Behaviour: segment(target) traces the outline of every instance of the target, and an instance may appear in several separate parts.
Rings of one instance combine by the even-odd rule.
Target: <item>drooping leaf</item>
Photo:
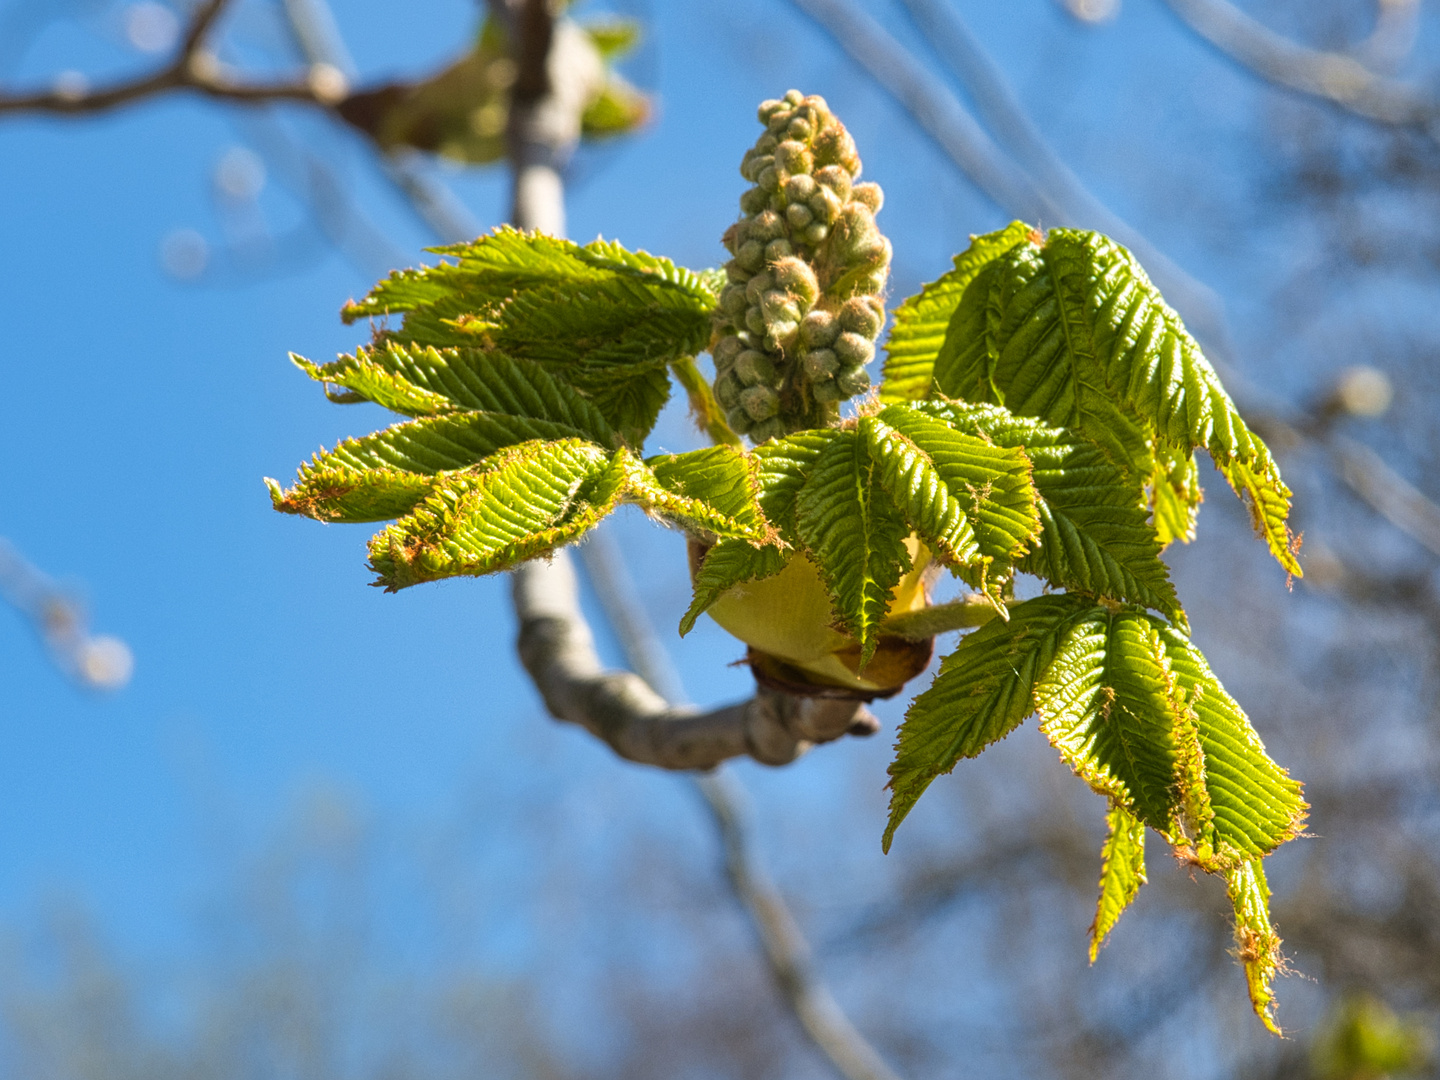
[[[1302,831],[1307,807],[1301,795],[1301,785],[1271,760],[1244,712],[1214,675],[1199,650],[1178,630],[1153,620],[1164,646],[1173,675],[1194,718],[1204,759],[1205,785],[1213,816],[1213,846],[1221,862],[1234,860],[1235,855],[1258,858]],[[1204,863],[1206,852],[1197,853]]]
[[[378,533],[370,542],[370,562],[387,592],[443,577],[488,574],[553,550],[594,526],[617,505],[625,487],[625,471],[603,448],[577,438],[514,446],[482,473],[447,476],[409,515]]]
[[[1069,594],[1037,597],[1011,608],[1009,621],[994,620],[963,639],[957,649],[944,660],[933,684],[916,698],[908,710],[896,744],[896,758],[889,768],[892,796],[883,845],[887,851],[897,827],[936,776],[949,772],[961,758],[976,756],[990,744],[1004,737],[1035,709],[1031,693],[1037,681],[1049,672],[1058,648],[1078,622],[1090,617],[1096,609],[1088,599]]]
[[[1060,649],[1048,673],[1036,683],[1034,695],[1042,730],[1073,770],[1093,787],[1165,835],[1173,834],[1176,815],[1176,715],[1183,709],[1158,631],[1144,614],[1130,609],[1112,613],[1100,607],[1076,627]]]
[[[1107,815],[1108,834],[1102,850],[1102,868],[1096,914],[1090,930],[1089,960],[1092,964],[1096,961],[1100,948],[1124,911],[1134,899],[1146,879],[1144,855],[1145,824],[1121,806],[1112,805]]]
[[[966,287],[985,266],[1029,235],[1032,227],[1017,221],[999,231],[971,237],[969,248],[954,258],[954,268],[904,302],[895,312],[893,326],[885,347],[887,353],[880,393],[881,402],[887,404],[923,398],[930,390],[936,358],[944,342],[948,325]]]
[[[719,542],[706,553],[693,575],[693,601],[680,622],[679,631],[682,637],[691,631],[699,617],[725,592],[737,585],[773,576],[783,570],[790,554],[773,545],[756,546],[744,540],[728,539]]]
[[[773,541],[775,532],[764,519],[757,500],[758,480],[756,466],[752,458],[729,446],[718,446],[681,454],[657,455],[642,463],[627,456],[627,490],[632,500],[689,531],[746,539],[759,543]]]
[[[958,430],[994,441],[997,446],[1023,448],[1033,464],[1033,482],[1041,497],[1037,504],[1041,533],[1018,567],[1065,588],[1153,608],[1182,623],[1185,619],[1164,563],[1159,559],[1160,543],[1143,507],[1144,492],[1139,482],[1115,466],[1097,446],[1067,431],[1031,418],[1016,417],[995,406],[973,406],[955,402],[925,401],[911,407],[943,419]]]
[[[1244,861],[1226,873],[1227,892],[1234,910],[1235,921],[1234,932],[1238,956],[1244,967],[1250,999],[1255,1012],[1268,1029],[1277,1035],[1282,1034],[1274,1018],[1273,977],[1282,969],[1281,941],[1270,920],[1269,907],[1270,892],[1259,858]]]
[[[877,481],[876,466],[865,441],[854,431],[840,431],[827,442],[816,459],[796,499],[796,531],[818,567],[830,593],[837,621],[861,643],[861,669],[876,646],[875,628],[886,616],[892,591],[911,564],[904,541],[909,529]]]
[[[1293,574],[1298,567],[1285,523],[1290,496],[1264,443],[1248,429],[1199,347],[1127,250],[1100,234],[1056,229],[1041,243],[1027,238],[990,263],[967,288],[955,312],[935,369],[935,390],[948,396],[1003,404],[1013,412],[1068,427],[1101,446],[1124,469],[1147,478],[1156,470],[1155,459],[1176,463],[1194,449],[1205,448],[1237,490],[1257,504],[1256,523],[1277,559]],[[1170,534],[1175,507],[1171,504],[1163,530]]]

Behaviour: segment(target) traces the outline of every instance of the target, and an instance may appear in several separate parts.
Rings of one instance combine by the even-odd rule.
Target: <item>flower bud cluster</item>
[[[711,346],[717,372],[715,392],[732,428],[758,442],[792,431],[835,423],[839,402],[870,388],[867,371],[884,318],[883,295],[892,249],[874,222],[883,198],[878,184],[856,182],[862,167],[852,138],[821,98],[791,90],[784,99],[763,102],[758,116],[766,131],[744,157],[740,173],[754,185],[741,196],[742,219],[728,230],[723,241],[733,257],[725,266],[728,282],[720,298]]]

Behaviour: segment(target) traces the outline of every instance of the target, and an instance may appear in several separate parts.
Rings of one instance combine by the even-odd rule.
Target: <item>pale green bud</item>
[[[877,214],[883,206],[883,192],[878,184],[870,182],[853,185],[851,198],[859,201],[868,207],[873,214]]]
[[[729,411],[737,407],[742,386],[734,373],[727,371],[717,376],[714,385],[714,391],[716,399],[722,409]]]
[[[849,200],[852,189],[852,178],[849,172],[839,166],[831,165],[815,171],[814,176],[817,182],[834,193],[842,204]]]
[[[810,198],[816,190],[817,186],[813,177],[807,174],[799,174],[791,177],[787,182],[785,188],[785,196],[793,202],[804,202]]]
[[[751,279],[752,275],[732,259],[725,266],[725,270],[728,281],[733,284],[739,284],[743,285]]]
[[[744,318],[744,322],[747,329],[755,334],[763,335],[767,333],[768,329],[760,307],[756,305],[747,309]]]
[[[809,207],[800,202],[793,202],[786,208],[786,216],[788,224],[795,230],[803,231],[813,220],[814,216]]]
[[[756,350],[750,349],[740,353],[734,364],[734,376],[746,387],[763,384],[768,386],[774,382],[776,373],[774,365],[766,355]]]
[[[739,403],[737,395],[737,404],[726,412],[726,421],[730,428],[741,435],[749,431],[753,423],[749,415]]]
[[[804,233],[805,241],[811,245],[817,245],[823,242],[828,237],[830,230],[828,225],[819,222],[816,222],[807,227]]]
[[[808,307],[814,303],[819,293],[818,281],[812,268],[803,259],[788,257],[775,262],[770,270],[778,287],[795,296],[800,303]]]
[[[786,103],[777,99],[767,99],[759,105],[757,113],[760,124],[767,124],[771,116],[776,112],[784,108]]]
[[[806,315],[802,328],[803,340],[813,348],[822,348],[831,345],[839,335],[841,328],[833,315],[825,311],[813,310]]]
[[[782,436],[787,432],[784,423],[778,416],[753,425],[748,432],[750,439],[757,444]]]
[[[806,204],[815,216],[818,221],[826,225],[833,224],[839,216],[843,204],[839,196],[833,192],[829,187],[818,187],[809,197]]]
[[[744,345],[737,336],[727,335],[719,340],[712,349],[712,357],[718,370],[727,369],[734,364],[735,360],[744,350]]]
[[[771,135],[767,134],[761,137],[755,144],[755,149],[758,153],[765,154],[772,154],[777,146],[779,141]]]
[[[811,388],[812,397],[818,402],[825,404],[833,403],[843,400],[845,396],[842,392],[834,379],[827,380],[813,384]]]
[[[775,284],[774,276],[771,271],[766,270],[758,273],[749,279],[746,289],[747,298],[751,304],[758,304],[764,293],[774,288]]]
[[[774,159],[776,168],[788,176],[810,172],[813,165],[810,153],[802,143],[790,139],[779,144],[776,150]]]
[[[749,237],[759,240],[764,243],[784,236],[787,231],[783,220],[780,215],[772,210],[767,210],[757,215],[750,224]]]
[[[752,272],[757,272],[762,269],[765,263],[765,246],[757,240],[751,239],[741,245],[736,253],[736,261],[743,267]]]
[[[839,311],[839,322],[842,329],[853,332],[873,341],[877,337],[883,323],[883,312],[880,308],[878,300],[873,297],[861,297],[857,296],[846,301]]]
[[[843,332],[836,340],[833,347],[843,366],[848,368],[868,363],[874,356],[874,343],[869,339],[853,332]]]
[[[744,214],[757,214],[764,210],[769,204],[770,195],[760,187],[753,187],[746,190],[740,198],[740,208]]]
[[[785,103],[793,108],[802,105],[806,100],[805,95],[797,89],[792,88],[785,93],[784,98]]]
[[[800,316],[798,307],[793,297],[783,290],[777,289],[766,292],[761,299],[761,310],[767,324],[774,328],[773,324],[782,321],[798,323]]]
[[[789,240],[782,237],[771,241],[765,246],[764,258],[767,263],[774,263],[793,255],[793,248]]]
[[[836,377],[836,384],[840,392],[847,398],[867,391],[871,384],[868,373],[862,368],[844,370]]]
[[[767,192],[774,192],[780,187],[781,175],[773,165],[763,168],[755,178],[756,183]]]
[[[835,352],[829,349],[816,349],[805,354],[802,360],[802,368],[811,382],[816,383],[822,382],[833,376],[840,368],[840,364]]]
[[[813,127],[809,119],[803,116],[798,116],[789,121],[786,131],[787,136],[791,139],[799,141],[808,141],[813,133]]]
[[[775,416],[779,410],[779,398],[777,393],[768,386],[751,386],[741,392],[739,398],[741,409],[754,421],[763,421]]]

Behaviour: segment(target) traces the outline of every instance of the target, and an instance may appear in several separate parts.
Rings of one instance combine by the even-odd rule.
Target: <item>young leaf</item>
[[[1108,834],[1102,850],[1102,868],[1096,914],[1090,929],[1089,959],[1092,964],[1096,961],[1100,948],[1125,909],[1129,906],[1146,880],[1144,856],[1145,824],[1121,806],[1112,805],[1107,815]]]
[[[1019,562],[1019,568],[1066,588],[1153,608],[1182,623],[1184,616],[1160,553],[1160,544],[1143,508],[1144,493],[1138,482],[1112,464],[1099,447],[1064,430],[1030,418],[1017,418],[998,407],[933,401],[916,403],[913,408],[946,420],[955,429],[989,439],[1001,447],[1023,447],[1033,465],[1033,482],[1041,497],[1037,504],[1041,532],[1039,540]]]
[[[725,592],[737,585],[774,576],[785,567],[790,554],[773,545],[756,546],[744,540],[726,539],[719,542],[704,555],[693,577],[693,601],[680,622],[679,631],[682,637],[691,631],[699,617]]]
[[[1218,856],[1260,857],[1302,832],[1307,807],[1301,796],[1301,785],[1270,759],[1247,717],[1212,672],[1199,650],[1178,630],[1154,620],[1175,679],[1193,713],[1204,758],[1205,785],[1213,815],[1214,844]]]
[[[1030,235],[1031,227],[1018,221],[999,231],[971,237],[970,247],[954,258],[954,269],[922,288],[920,293],[904,302],[895,312],[894,323],[886,345],[887,355],[880,392],[881,402],[887,404],[923,398],[930,389],[936,358],[944,341],[948,325],[966,287],[985,266]]]
[[[720,537],[744,538],[759,543],[773,540],[774,532],[762,516],[756,497],[757,480],[753,462],[745,455],[726,445],[675,455],[660,455],[641,463],[624,451],[620,452],[625,464],[628,497],[656,514],[674,521],[689,532],[710,533]]]
[[[878,467],[877,476],[881,485],[907,520],[941,561],[951,566],[968,567],[982,558],[973,528],[960,501],[941,478],[932,459],[913,442],[877,417],[861,419],[858,429]],[[967,437],[952,432],[956,443]]]
[[[477,466],[503,449],[533,440],[578,439],[584,434],[565,424],[493,413],[466,412],[407,421],[362,438],[342,440],[333,450],[320,452],[300,469],[299,482],[280,496],[275,506],[284,512],[299,513],[322,520],[369,521],[393,518],[407,511],[434,487],[434,482],[402,479],[401,473],[423,478]]]
[[[574,539],[599,521],[618,505],[625,483],[624,469],[602,448],[576,438],[514,447],[484,473],[444,477],[429,496],[406,517],[378,533],[370,542],[370,563],[387,592],[443,577],[490,574],[549,551]]]
[[[932,685],[912,702],[899,733],[894,761],[889,768],[892,796],[883,845],[887,852],[896,829],[935,777],[952,770],[961,758],[972,757],[1003,737],[1034,711],[1032,693],[1035,683],[1049,671],[1057,651],[1077,623],[1089,617],[1097,610],[1089,599],[1071,595],[1051,595],[1034,598],[1011,608],[1009,621],[994,620],[963,639],[957,649],[944,660]]]
[[[988,265],[962,296],[935,367],[935,390],[946,395],[1004,404],[1013,412],[1069,427],[1105,448],[1117,465],[1147,478],[1155,469],[1156,456],[1170,463],[1194,449],[1205,448],[1236,489],[1256,504],[1256,523],[1275,557],[1293,574],[1298,569],[1285,523],[1290,496],[1264,443],[1249,431],[1200,349],[1127,250],[1100,234],[1056,229],[1041,243],[1027,238]]]
[[[796,505],[800,492],[823,450],[834,440],[842,438],[842,433],[834,429],[814,429],[771,440],[753,449],[752,456],[758,464],[760,489],[759,500],[766,519],[776,528],[787,543],[799,543],[796,531]]]
[[[295,356],[293,360],[315,380],[348,388],[375,403],[407,415],[432,415],[460,411],[483,411],[561,423],[610,448],[619,447],[620,440],[595,405],[539,364],[480,349],[443,349],[386,342],[320,367]]]
[[[876,465],[864,440],[852,431],[839,431],[821,450],[796,499],[796,530],[819,569],[830,593],[838,622],[861,643],[861,670],[877,644],[875,629],[887,613],[892,591],[911,563],[904,541],[909,529],[875,479]]]
[[[1153,524],[1162,549],[1177,539],[1187,544],[1194,539],[1199,507],[1203,501],[1204,494],[1199,482],[1198,465],[1193,453],[1181,454],[1169,460],[1163,450],[1158,456],[1155,470],[1151,480],[1153,511]]]
[[[1183,710],[1158,631],[1142,613],[1128,610],[1112,613],[1097,608],[1065,641],[1049,671],[1034,687],[1036,710],[1042,718],[1042,730],[1073,770],[1093,787],[1165,835],[1173,834],[1176,811],[1175,779],[1177,770],[1176,715]]]
[[[376,342],[492,350],[541,363],[590,397],[609,423],[634,445],[642,442],[669,393],[667,364],[702,350],[708,341],[715,294],[709,281],[666,260],[600,240],[584,247],[550,237],[503,228],[470,244],[435,249],[457,262],[392,275],[361,302],[344,308],[346,320],[404,313],[403,326],[379,331]]]
[[[1270,892],[1259,858],[1244,861],[1226,873],[1227,893],[1234,909],[1235,921],[1234,933],[1237,946],[1237,954],[1244,966],[1251,1003],[1256,1014],[1270,1031],[1278,1035],[1281,1031],[1274,1018],[1273,976],[1282,969],[1281,941],[1270,920],[1269,909]]]

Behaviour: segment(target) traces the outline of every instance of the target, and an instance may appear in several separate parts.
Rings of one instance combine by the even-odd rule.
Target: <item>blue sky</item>
[[[328,526],[272,513],[260,478],[288,478],[302,456],[382,423],[377,409],[331,405],[286,359],[288,349],[322,360],[361,341],[336,315],[385,266],[359,266],[300,232],[296,257],[266,268],[224,254],[226,220],[217,215],[211,176],[227,150],[270,138],[254,116],[174,97],[93,120],[0,119],[0,315],[8,330],[1,357],[10,403],[0,434],[0,531],[47,572],[78,584],[98,629],[123,636],[137,657],[133,683],[114,697],[88,696],[61,678],[19,617],[0,609],[0,923],[23,923],[54,890],[78,893],[126,950],[175,948],[214,869],[216,830],[242,846],[265,832],[307,786],[331,783],[380,818],[420,822],[465,806],[501,824],[521,806],[547,805],[572,854],[613,836],[597,820],[652,829],[679,846],[702,843],[699,820],[677,781],[615,762],[578,733],[551,726],[515,662],[503,579],[451,582],[388,596],[366,586],[363,527]],[[825,95],[855,133],[870,177],[888,192],[881,223],[895,244],[895,298],[940,274],[969,234],[1001,226],[1009,216],[972,190],[914,126],[810,24],[783,4],[728,2],[633,5],[652,35],[634,70],[660,104],[654,125],[638,138],[583,156],[569,206],[572,236],[606,235],[698,267],[721,262],[720,234],[736,212],[739,155],[755,138],[754,105],[793,86]],[[1115,23],[1084,28],[1048,0],[959,4],[1051,142],[1099,196],[1230,301],[1245,370],[1259,382],[1293,393],[1300,384],[1246,338],[1265,284],[1290,265],[1286,239],[1226,213],[1249,182],[1262,92],[1192,40],[1153,0],[1128,0]],[[855,825],[842,856],[866,875],[887,873],[878,853],[886,735],[826,749],[783,773],[741,766],[764,808],[817,816],[860,775],[870,796],[844,814]],[[422,72],[456,52],[470,31],[475,9],[462,0],[386,4],[338,3],[341,25],[367,79]],[[282,110],[271,118],[329,161],[363,211],[408,261],[431,239],[350,136]],[[58,22],[38,36],[7,81],[31,84],[60,69],[114,72],[150,62],[122,48],[111,8],[85,21]],[[656,622],[669,634],[688,600],[682,542],[628,513],[613,524]],[[739,647],[708,623],[674,650],[692,698],[712,704],[747,693]],[[200,232],[213,251],[210,274],[180,282],[161,269],[161,243],[180,228]],[[507,193],[498,173],[445,173],[483,228],[502,221]],[[276,235],[305,226],[305,215],[273,160],[258,208]],[[523,879],[537,857],[496,835],[486,857]],[[256,12],[236,25],[247,58],[268,54],[267,22]],[[652,440],[657,449],[694,444],[681,411],[670,409]],[[913,829],[943,827],[922,804]],[[912,43],[915,35],[890,11],[886,19]]]

